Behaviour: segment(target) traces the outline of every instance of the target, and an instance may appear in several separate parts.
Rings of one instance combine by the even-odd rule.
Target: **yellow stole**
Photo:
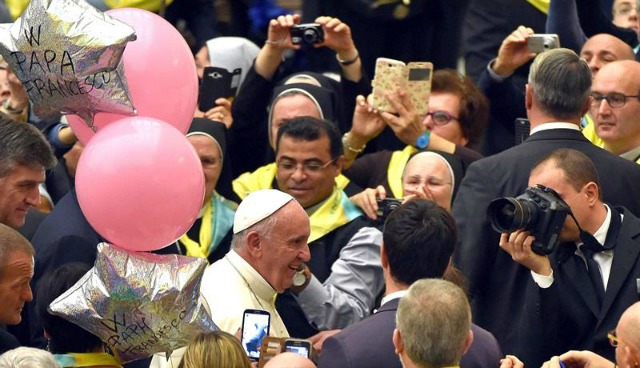
[[[232,186],[235,193],[243,200],[249,193],[263,189],[271,189],[273,181],[276,175],[277,167],[275,163],[270,164],[266,165],[259,168],[255,171],[250,173],[248,172],[241,175],[232,182]],[[343,190],[348,184],[350,180],[341,174],[335,180],[338,189]]]
[[[387,181],[392,192],[394,198],[402,199],[404,196],[402,182],[402,176],[408,160],[418,151],[415,147],[408,145],[401,151],[394,151],[390,160],[387,172]]]
[[[321,238],[337,228],[346,224],[362,214],[360,210],[352,204],[348,197],[341,189],[335,188],[329,198],[320,204],[320,206],[309,216],[311,229],[310,236],[308,242],[310,243]]]
[[[187,256],[203,258],[207,258],[218,246],[227,233],[233,227],[233,219],[237,205],[221,196],[217,192],[213,192],[211,200],[206,205],[202,219],[199,234],[199,242],[190,239],[186,233],[178,240],[185,246],[187,252]]]
[[[122,365],[117,358],[107,353],[71,353],[67,354],[55,354],[54,356],[57,363],[62,367],[82,367],[105,366],[109,366],[122,368]]]
[[[547,15],[549,7],[550,0],[527,0],[529,3],[543,13]]]
[[[583,135],[590,141],[595,145],[603,149],[604,143],[601,138],[597,135],[594,121],[592,116],[589,113],[584,116],[583,121],[585,124],[582,130]]]

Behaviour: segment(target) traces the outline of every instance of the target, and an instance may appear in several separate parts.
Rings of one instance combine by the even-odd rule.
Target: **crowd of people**
[[[323,367],[521,368],[637,367],[640,349],[640,70],[638,40],[640,0],[520,1],[485,0],[389,2],[373,11],[365,0],[344,2],[303,1],[303,14],[285,14],[269,20],[262,48],[242,37],[221,37],[199,41],[193,57],[200,79],[210,66],[239,71],[236,95],[217,98],[210,109],[196,110],[186,136],[201,161],[205,187],[201,211],[192,227],[176,242],[154,252],[204,258],[210,263],[202,277],[201,294],[219,331],[205,331],[186,347],[130,363],[124,367]],[[116,353],[97,336],[48,311],[49,304],[78,281],[95,264],[98,243],[106,241],[84,217],[74,187],[75,170],[83,148],[63,118],[43,120],[33,114],[25,90],[8,65],[2,64],[0,74],[0,301],[0,367],[123,367]],[[378,112],[371,100],[376,56],[405,61],[433,61],[427,114],[419,114],[409,86],[382,92],[392,109]],[[287,352],[253,363],[240,342],[243,314],[248,308],[270,312],[269,337],[308,339],[316,353],[306,357]],[[314,22],[324,35],[313,44],[293,42],[290,29],[306,21]],[[544,32],[558,34],[562,46],[534,54],[527,41]],[[461,39],[468,73],[452,69]],[[507,205],[495,211],[496,198]]]

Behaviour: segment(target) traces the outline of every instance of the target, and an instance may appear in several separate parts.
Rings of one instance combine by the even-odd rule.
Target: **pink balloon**
[[[125,249],[136,251],[148,251],[161,248],[175,241],[189,229],[196,219],[204,198],[204,176],[200,160],[192,145],[180,131],[170,125],[156,119],[145,117],[130,117],[116,121],[100,130],[91,140],[84,150],[79,161],[76,174],[76,190],[81,210],[93,228],[111,243]]]
[[[120,8],[107,11],[109,15],[130,25],[135,29],[137,40],[127,44],[122,58],[131,99],[138,112],[138,116],[152,117],[169,123],[184,133],[188,130],[196,108],[198,88],[198,82],[193,54],[182,36],[171,24],[156,14],[144,10],[131,8]],[[91,138],[95,134],[82,119],[75,115],[68,115],[67,120],[80,142],[86,145]],[[94,125],[98,131],[111,123],[124,117],[123,115],[107,113],[97,113],[94,119]]]

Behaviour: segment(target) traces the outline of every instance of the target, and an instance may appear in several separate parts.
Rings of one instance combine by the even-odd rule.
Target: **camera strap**
[[[580,238],[585,246],[593,253],[611,250],[615,247],[617,238],[621,227],[621,216],[619,212],[612,207],[608,207],[611,212],[611,220],[605,241],[602,245],[593,235],[582,229],[572,212],[568,213],[573,219],[577,226],[580,232]]]

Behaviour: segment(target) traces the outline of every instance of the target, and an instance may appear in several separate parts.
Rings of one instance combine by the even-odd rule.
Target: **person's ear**
[[[464,355],[469,349],[474,339],[474,335],[472,330],[470,329],[468,333],[467,338],[465,341],[461,355]]]
[[[581,111],[581,115],[579,116],[583,117],[589,112],[592,101],[592,97],[590,96],[589,96],[586,103],[583,107]]]
[[[525,104],[526,110],[530,110],[532,106],[533,98],[533,94],[531,88],[529,84],[526,84],[525,87]]]
[[[381,250],[380,248],[381,256],[381,265],[383,269],[387,269],[389,266],[388,258],[387,258],[384,245],[384,241],[381,245]]]
[[[596,183],[592,182],[588,182],[583,188],[583,192],[589,205],[589,207],[593,207],[595,205],[599,202],[599,189]]]
[[[344,158],[345,159],[343,155],[340,155],[336,160],[335,164],[335,168],[336,170],[335,175],[336,177],[340,175],[342,171],[344,162]]]
[[[256,231],[250,231],[246,237],[246,249],[248,253],[253,259],[257,259],[261,258],[264,250],[263,247],[264,244],[261,242],[261,238],[260,234]]]
[[[392,340],[395,349],[395,353],[398,355],[402,354],[404,351],[404,344],[402,338],[401,333],[398,328],[394,329]]]

